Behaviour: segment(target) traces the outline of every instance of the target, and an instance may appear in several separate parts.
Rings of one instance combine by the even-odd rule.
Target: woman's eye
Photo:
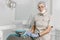
[[[37,7],[40,8],[44,8],[44,6],[39,6],[41,7]]]
[[[38,8],[40,8],[39,6]]]

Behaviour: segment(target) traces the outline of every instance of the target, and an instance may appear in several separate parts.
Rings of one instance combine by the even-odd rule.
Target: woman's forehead
[[[37,6],[46,6],[42,3]]]

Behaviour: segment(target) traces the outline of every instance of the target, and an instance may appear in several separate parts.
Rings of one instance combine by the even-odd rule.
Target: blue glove
[[[28,31],[23,34],[25,36],[29,36],[35,38],[33,37],[38,37],[39,35]]]

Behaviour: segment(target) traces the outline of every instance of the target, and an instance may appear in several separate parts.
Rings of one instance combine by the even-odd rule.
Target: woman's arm
[[[34,33],[35,33],[36,27],[34,24],[31,29],[31,32]]]
[[[49,33],[50,32],[52,27],[51,26],[47,26],[49,27],[45,30],[46,31],[40,32],[40,37],[45,35]]]

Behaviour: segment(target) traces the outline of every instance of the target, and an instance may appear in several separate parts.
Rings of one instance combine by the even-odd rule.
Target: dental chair
[[[27,31],[25,30],[18,30],[14,32],[16,33],[14,34],[10,34],[7,38],[7,40],[35,40],[31,37],[22,35]]]

